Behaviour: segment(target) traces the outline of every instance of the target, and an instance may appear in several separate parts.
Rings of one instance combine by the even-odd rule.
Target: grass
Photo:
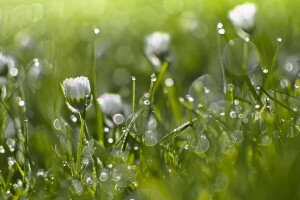
[[[258,11],[255,30],[248,40],[240,39],[227,18],[227,12],[242,1],[183,1],[179,0],[142,2],[132,1],[76,1],[71,4],[67,1],[4,1],[0,9],[0,36],[1,52],[14,60],[15,66],[7,71],[0,69],[1,96],[0,113],[0,199],[221,199],[298,199],[300,178],[298,171],[300,165],[299,144],[300,119],[299,110],[299,42],[298,13],[296,8],[300,6],[298,1],[256,1]],[[93,98],[91,108],[80,114],[70,111],[60,85],[66,77],[86,76],[90,79]],[[168,32],[171,36],[170,61],[163,62],[160,69],[154,68],[143,53],[144,36],[156,30]],[[118,94],[122,97],[120,116],[106,115],[96,99],[106,92]],[[95,35],[96,26],[100,28],[100,33]]]

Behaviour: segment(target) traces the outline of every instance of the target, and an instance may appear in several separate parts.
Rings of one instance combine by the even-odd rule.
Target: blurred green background
[[[52,1],[34,0],[28,1],[0,0],[0,51],[14,58],[20,71],[36,57],[40,60],[41,71],[38,77],[28,78],[23,89],[30,125],[31,142],[35,144],[34,149],[42,164],[46,169],[53,162],[44,155],[52,155],[51,145],[56,138],[53,125],[54,119],[64,117],[69,120],[70,113],[65,106],[60,84],[65,78],[73,77],[82,75],[90,77],[92,62],[91,52],[93,35],[93,30],[96,26],[101,32],[96,39],[97,85],[98,94],[109,92],[119,93],[130,104],[131,76],[137,76],[137,96],[140,97],[149,87],[151,74],[156,72],[144,55],[143,50],[145,36],[154,31],[162,31],[170,33],[172,39],[171,46],[173,61],[169,74],[174,79],[178,97],[186,95],[193,80],[206,73],[211,74],[217,81],[221,81],[220,66],[220,59],[218,53],[216,26],[219,22],[223,23],[228,39],[237,38],[227,16],[228,11],[236,5],[246,2],[235,0],[153,0],[149,1],[139,0],[71,0]],[[261,67],[269,65],[274,51],[277,37],[282,37],[283,43],[278,58],[278,67],[283,63],[287,55],[297,54],[300,50],[300,0],[258,0],[250,2],[256,3],[258,7],[257,25],[253,41],[260,53]],[[239,178],[250,176],[246,171],[244,177],[232,172],[236,186],[228,189],[238,197],[242,197],[247,188],[241,184],[247,180]],[[299,186],[297,175],[287,186],[283,187],[282,200],[285,195],[296,191]],[[273,177],[274,185],[274,196],[281,194],[280,187],[280,181],[293,175],[280,174]],[[149,181],[150,185],[159,185],[162,193],[168,187],[170,191],[179,187],[182,183],[176,180],[178,185],[167,184],[153,179],[153,183]],[[285,159],[288,164],[281,167],[285,170],[289,171],[289,159],[295,159],[298,154],[293,151],[293,147],[300,143],[297,138],[292,146]],[[249,190],[249,197],[257,198],[255,191],[260,195],[260,199],[269,199],[262,189],[258,191]],[[265,176],[259,186],[249,186],[253,189],[262,188],[271,181]],[[196,164],[202,165],[204,161],[197,160],[188,170],[197,172]],[[265,155],[273,155],[275,160],[280,160],[270,147]],[[272,162],[273,157],[267,157],[264,162]],[[182,197],[185,191],[190,192],[192,188],[183,188]],[[223,168],[230,173],[232,168]],[[203,200],[208,196],[203,191]],[[292,172],[298,168],[295,164]],[[295,183],[292,189],[287,187]],[[277,163],[271,164],[276,169]],[[272,176],[272,169],[267,174]],[[234,192],[241,189],[241,194]],[[223,163],[231,162],[230,158]],[[195,182],[196,189],[199,183]],[[222,180],[221,173],[218,177]],[[193,176],[192,173],[185,176]],[[266,173],[262,171],[257,173]]]

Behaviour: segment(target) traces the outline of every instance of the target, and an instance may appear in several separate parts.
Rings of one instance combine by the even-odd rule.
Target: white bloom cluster
[[[239,28],[246,32],[247,32],[251,31],[254,27],[255,25],[255,21],[256,17],[257,9],[256,5],[252,3],[243,3],[245,4],[238,5],[231,10],[229,11],[228,16],[233,25],[237,28]]]
[[[147,57],[152,64],[152,65],[156,67],[160,67],[163,61],[164,61],[167,59],[169,52],[170,39],[171,40],[169,33],[159,32],[154,32],[146,37],[145,40],[145,53]]]
[[[68,103],[74,108],[78,111],[77,112],[82,110],[87,107],[90,102],[91,98],[91,89],[89,80],[87,77],[79,76],[81,77],[72,78],[68,78],[63,81],[62,86],[63,91]],[[69,107],[72,111],[74,111],[73,109]]]

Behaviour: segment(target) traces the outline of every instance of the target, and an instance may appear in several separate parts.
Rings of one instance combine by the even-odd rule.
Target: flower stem
[[[81,113],[80,115],[81,125],[79,138],[78,141],[77,152],[76,169],[76,173],[78,176],[78,172],[80,171],[81,158],[82,154],[82,147],[83,139],[85,131],[85,117],[81,116]]]

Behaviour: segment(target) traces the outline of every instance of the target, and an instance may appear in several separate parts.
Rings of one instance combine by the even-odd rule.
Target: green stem
[[[80,115],[81,125],[79,138],[78,141],[77,152],[76,169],[76,175],[80,175],[78,174],[80,170],[80,169],[82,153],[83,140],[85,131],[85,118],[81,116],[81,113]]]
[[[244,51],[242,68],[243,76],[245,79],[245,81],[247,85],[255,100],[262,105],[262,103],[258,94],[257,94],[255,89],[250,80],[249,76],[248,76],[246,68],[247,68],[248,54],[248,44],[247,46],[248,42],[246,40],[244,43]]]
[[[96,86],[97,86],[96,77],[97,70],[96,69],[96,60],[95,51],[96,33],[93,38],[92,53],[93,66],[92,69],[92,88],[93,88],[92,92],[93,98],[93,102],[95,110],[97,122],[97,131],[99,142],[99,143],[103,148],[104,146],[104,137],[103,122],[103,118],[102,114],[101,109],[97,101],[97,97]]]
[[[157,80],[155,84],[154,83],[153,93],[154,95],[156,91],[159,86],[164,78],[165,75],[168,68],[169,64],[168,62],[163,62],[163,65],[162,63],[161,69],[157,78]]]

